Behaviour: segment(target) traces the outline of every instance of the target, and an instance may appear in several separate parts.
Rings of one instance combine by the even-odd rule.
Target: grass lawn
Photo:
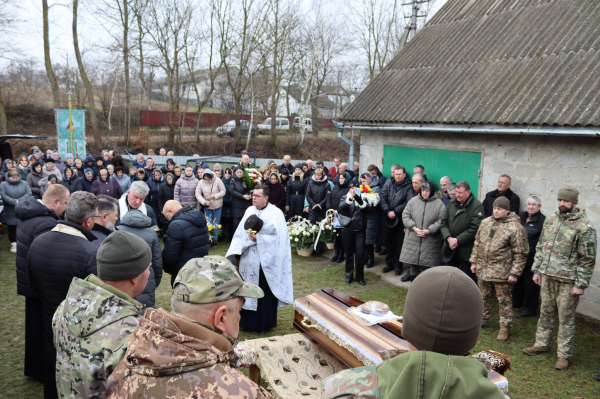
[[[594,381],[592,376],[600,373],[600,327],[578,320],[574,363],[569,370],[560,372],[554,369],[556,341],[553,346],[553,354],[530,358],[521,353],[522,348],[532,345],[534,341],[537,319],[523,319],[516,315],[510,339],[506,342],[496,342],[498,327],[483,330],[473,353],[484,349],[492,349],[510,356],[512,361],[512,370],[507,372],[511,398],[600,398],[600,383]],[[0,336],[5,337],[0,342],[0,398],[42,398],[43,385],[22,375],[24,350],[24,297],[16,295],[15,255],[10,253],[6,234],[0,242]],[[334,288],[365,301],[373,299],[385,302],[397,313],[402,313],[406,291],[383,281],[374,274],[366,273],[366,287],[355,284],[345,285],[343,268],[342,264],[332,264],[327,259],[314,257],[306,258],[293,255],[295,297],[302,297],[327,287]],[[283,335],[297,332],[292,326],[293,308],[289,306],[278,311],[278,327],[264,336]],[[170,293],[169,276],[165,275],[157,292],[157,305],[170,310]],[[498,314],[496,305],[490,321],[492,326],[498,326]],[[225,255],[227,245],[221,245],[210,253]],[[253,339],[259,336],[249,333],[241,333],[240,340]],[[380,258],[376,268],[382,267]]]

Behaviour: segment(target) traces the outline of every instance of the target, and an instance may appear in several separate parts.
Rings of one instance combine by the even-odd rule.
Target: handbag
[[[338,215],[341,227],[344,228],[348,227],[352,222],[354,219],[354,215],[352,218],[341,214]]]

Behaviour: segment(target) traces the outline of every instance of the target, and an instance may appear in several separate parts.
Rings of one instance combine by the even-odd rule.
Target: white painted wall
[[[578,206],[586,210],[588,217],[600,234],[600,145],[599,139],[572,137],[500,135],[429,133],[421,133],[394,131],[375,131],[363,130],[361,134],[360,164],[365,166],[371,164],[383,167],[383,145],[397,145],[434,148],[458,151],[462,150],[483,152],[483,174],[481,178],[480,201],[484,198],[486,193],[495,189],[498,177],[505,173],[512,177],[512,190],[520,196],[522,211],[528,198],[531,194],[542,198],[542,212],[547,215],[557,210],[557,195],[560,188],[565,185],[573,186],[580,191],[580,202]],[[600,256],[589,286],[579,302],[578,313],[600,320]],[[414,165],[402,165],[402,159],[394,160],[411,171]],[[423,159],[421,163],[427,168],[427,160]],[[382,171],[388,176],[390,171]],[[469,182],[472,186],[478,182]]]

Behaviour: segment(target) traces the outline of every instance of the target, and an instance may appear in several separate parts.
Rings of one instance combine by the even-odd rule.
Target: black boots
[[[395,276],[400,276],[402,273],[403,269],[403,265],[400,263],[399,265],[395,265]]]
[[[388,250],[389,249],[385,248],[383,250],[379,252],[379,255],[384,256],[388,254]]]
[[[394,270],[394,266],[392,265],[386,265],[386,266],[382,271],[382,273],[387,273],[393,270]]]
[[[372,245],[367,245],[365,249],[365,267],[368,268],[372,268],[374,265],[374,246]]]
[[[375,250],[374,251],[379,254],[381,251],[382,253],[382,249],[381,244],[380,246],[379,244],[375,246]]]
[[[337,249],[335,249],[335,253],[334,255],[331,259],[331,262],[337,262],[337,261],[339,258],[341,253],[340,249],[335,248]]]
[[[408,271],[405,276],[403,276],[400,280],[403,282],[412,281],[412,277],[410,273],[410,271]]]
[[[336,262],[338,263],[342,263],[345,262],[345,255],[344,250],[340,250],[340,253],[338,257]]]

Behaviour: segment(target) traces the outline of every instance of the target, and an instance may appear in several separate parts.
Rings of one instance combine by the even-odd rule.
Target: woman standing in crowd
[[[540,286],[533,282],[533,277],[532,266],[536,252],[537,244],[546,218],[540,211],[542,206],[540,198],[536,196],[532,196],[527,199],[526,206],[528,209],[520,214],[521,222],[527,233],[529,252],[522,275],[518,279],[513,288],[513,308],[526,307],[521,314],[522,317],[536,316],[539,303]]]
[[[222,213],[223,199],[226,193],[226,189],[223,183],[213,172],[206,168],[202,177],[196,188],[195,195],[199,203],[203,206],[205,215],[210,223],[215,223],[220,224],[221,217]],[[214,234],[212,236],[212,246],[218,246],[218,236]]]
[[[154,211],[156,215],[160,215],[162,210],[159,206],[158,196],[159,194],[159,190],[160,186],[164,184],[164,178],[160,170],[155,168],[150,178],[148,179],[147,183],[150,189],[149,195],[150,199],[150,205]]]
[[[294,173],[291,177],[286,188],[286,207],[287,213],[286,217],[288,221],[291,217],[299,216],[306,217],[307,215],[303,212],[305,196],[306,196],[306,184],[307,182],[304,178],[304,173],[302,167],[303,165],[299,163],[295,167]]]
[[[138,169],[142,168],[142,169],[146,167],[146,163],[144,159],[144,155],[142,153],[138,153],[136,159],[136,163],[135,161],[134,166]]]
[[[154,171],[156,168],[154,164],[154,161],[152,157],[148,157],[146,161],[146,167],[144,168],[149,176],[152,176]]]
[[[155,291],[160,284],[163,272],[163,268],[161,248],[159,238],[152,226],[152,222],[150,218],[139,210],[133,210],[128,212],[121,218],[118,230],[131,233],[143,239],[150,247],[152,254],[152,262],[149,271],[149,276],[145,287],[142,294],[133,299],[149,307],[155,308]]]
[[[116,199],[120,199],[123,194],[122,189],[118,182],[110,177],[106,168],[99,169],[99,178],[93,182],[90,192],[95,195],[103,194],[111,197]]]
[[[221,166],[219,163],[215,163],[213,167],[214,173],[216,176],[217,177],[222,180],[223,176],[223,171]]]
[[[28,176],[31,171],[31,169],[29,161],[26,155],[21,155],[18,159],[17,164],[17,168],[21,180],[26,181]]]
[[[269,178],[266,182],[266,184],[269,188],[269,198],[268,202],[279,208],[285,215],[286,209],[286,196],[285,189],[279,180],[278,173],[274,172],[271,172]]]
[[[65,164],[60,157],[58,150],[54,150],[52,154],[55,166],[58,168],[61,173],[60,175],[62,176],[62,172],[64,171],[65,165]]]
[[[31,171],[27,177],[26,181],[30,188],[34,197],[41,200],[41,192],[39,182],[44,177],[42,173],[42,166],[39,161],[35,161],[32,165]]]
[[[365,232],[367,226],[366,213],[370,206],[356,192],[356,184],[351,182],[349,190],[346,196],[342,197],[338,209],[340,214],[350,219],[348,224],[342,227],[342,234],[345,246],[346,256],[345,265],[346,283],[349,284],[355,279],[360,285],[365,286],[364,275],[364,265],[365,261],[364,250],[366,237]]]
[[[131,181],[132,182],[137,181],[137,168],[134,166],[133,165],[130,169],[129,173],[129,177]]]
[[[408,202],[402,214],[402,221],[406,229],[404,241],[399,261],[411,266],[401,281],[413,281],[425,268],[442,265],[441,256],[443,242],[441,235],[441,218],[446,208],[442,201],[435,194],[435,189],[429,180],[421,183],[419,194]]]
[[[7,180],[0,184],[0,196],[4,205],[4,222],[8,227],[8,234],[11,245],[10,253],[16,253],[16,239],[17,221],[15,210],[15,206],[20,202],[32,195],[31,189],[27,183],[19,178],[19,172],[16,170],[12,170],[7,173]]]
[[[94,171],[96,178],[97,176],[98,178],[100,169],[104,168],[104,162],[102,156],[98,155],[100,156],[96,156],[94,165],[92,168]]]
[[[280,179],[281,183],[285,189],[289,180],[289,172],[287,168],[282,168],[282,169],[280,173]]]
[[[85,175],[85,169],[83,163],[83,162],[80,158],[76,158],[74,162],[74,164],[77,170],[77,175],[80,177],[84,177]]]
[[[308,182],[306,190],[306,196],[309,206],[309,221],[314,224],[320,221],[325,217],[326,209],[326,201],[327,197],[330,192],[330,187],[329,182],[323,172],[323,168],[317,168],[314,173],[310,181]]]
[[[131,185],[131,180],[124,171],[124,170],[121,166],[117,166],[115,170],[115,176],[114,178],[121,186],[123,193],[126,193],[129,189]]]
[[[115,172],[118,167],[121,167],[125,176],[129,176],[129,169],[127,165],[126,165],[122,156],[120,155],[115,155],[112,160],[112,164],[113,164],[115,168]]]
[[[374,207],[372,205],[366,215],[367,219],[366,238],[365,246],[366,268],[370,268],[374,266],[375,259],[374,255],[378,237],[378,230],[381,225],[381,213],[380,206],[378,205]],[[379,176],[373,176],[370,172],[366,172],[359,176],[362,185],[368,185],[373,190],[375,195],[379,198],[381,192],[381,188],[379,185]]]
[[[165,183],[159,186],[158,201],[158,208],[161,212],[157,213],[157,221],[159,228],[165,232],[169,222],[167,218],[162,213],[162,211],[166,202],[174,199],[174,195],[175,181],[174,177],[171,173],[167,173],[165,177]]]
[[[235,233],[240,222],[244,215],[247,208],[252,205],[251,196],[249,193],[244,181],[244,168],[241,166],[237,166],[234,170],[234,176],[230,183],[230,191],[232,198],[231,204],[233,217],[233,232]]]
[[[223,198],[223,204],[221,218],[221,223],[224,228],[227,231],[227,235],[230,241],[232,240],[234,231],[233,228],[233,220],[231,204],[232,198],[230,190],[230,186],[232,175],[232,170],[228,168],[224,170],[224,175],[222,181],[224,185],[226,190],[226,194]]]
[[[180,202],[183,207],[188,206],[194,209],[198,209],[198,202],[195,196],[196,188],[198,184],[198,180],[196,178],[193,174],[193,168],[188,165],[185,169],[185,173],[181,177],[176,183],[174,193],[174,199],[179,202]]]
[[[84,191],[91,192],[93,183],[94,183],[94,173],[92,169],[90,168],[86,168],[84,173],[84,177],[81,177],[80,180]]]
[[[175,164],[172,158],[168,158],[165,165],[161,169],[162,173],[165,175],[168,173],[174,174],[174,171]]]
[[[109,177],[114,178],[115,176],[115,170],[114,165],[110,164],[109,163],[106,167],[107,170],[109,174]]]
[[[181,165],[175,165],[173,175],[175,184],[178,181],[182,174],[183,173],[183,169]]]
[[[69,189],[70,194],[74,193],[74,192],[83,190],[82,184],[79,177],[72,168],[66,167],[63,173],[64,178],[62,183],[65,187]]]
[[[332,190],[327,199],[327,210],[332,209],[337,212],[342,199],[347,195],[349,190],[350,176],[349,172],[346,172],[339,176],[337,185]],[[337,235],[335,245],[335,253],[331,260],[333,262],[341,263],[345,260],[344,243],[341,228],[336,228]]]
[[[63,181],[62,180],[62,174],[58,168],[54,165],[54,159],[52,158],[48,158],[50,159],[46,159],[46,162],[43,167],[42,172],[43,176],[46,177],[52,174],[58,177],[59,182]]]
[[[51,174],[50,176],[44,178],[39,182],[40,186],[40,192],[42,197],[49,186],[54,184],[58,184],[58,179],[56,175]]]
[[[95,161],[94,157],[90,154],[88,154],[85,159],[84,164],[85,164],[84,169],[84,174],[85,172],[85,168],[89,168],[93,170],[94,170],[95,162]],[[96,175],[93,176],[96,177]]]
[[[4,162],[0,173],[1,173],[4,180],[5,182],[7,179],[7,175],[10,170],[14,169],[14,163],[12,159],[6,159]]]

